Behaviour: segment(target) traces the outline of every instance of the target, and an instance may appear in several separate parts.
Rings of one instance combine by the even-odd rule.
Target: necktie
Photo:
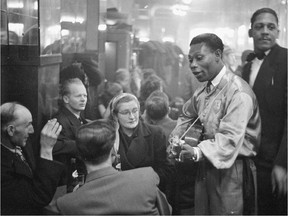
[[[81,118],[79,116],[78,120],[79,120],[82,126],[83,122]]]
[[[265,59],[263,58],[267,55],[263,52],[259,53],[255,53],[253,52],[249,54],[246,59],[249,63],[250,62],[256,58],[258,58],[260,60]]]
[[[31,168],[24,156],[21,148],[17,146],[15,149],[15,152],[18,157],[26,164],[24,165],[28,165],[27,166],[30,170],[32,172]]]
[[[207,82],[206,90],[208,94],[209,92],[210,94],[211,88],[211,84],[212,84],[210,80]]]

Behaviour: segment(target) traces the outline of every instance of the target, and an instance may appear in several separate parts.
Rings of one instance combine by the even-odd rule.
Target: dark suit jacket
[[[76,191],[59,198],[56,202],[52,202],[49,208],[50,211],[70,215],[68,214],[79,215],[143,215],[145,214],[150,215],[163,214],[167,215],[171,214],[171,209],[164,195],[157,187],[160,180],[152,168],[144,168],[118,172],[113,167],[108,167],[89,173],[87,176],[85,184]]]
[[[166,183],[166,182],[170,177],[173,171],[173,167],[170,163],[167,158],[166,149],[166,145],[167,139],[163,131],[159,126],[155,126],[149,125],[139,120],[139,127],[137,133],[134,138],[133,138],[129,147],[126,152],[124,147],[123,140],[123,135],[120,131],[120,143],[119,150],[122,170],[128,170],[141,167],[147,167],[151,166],[156,172],[160,178],[160,187],[163,191]]]
[[[49,204],[56,190],[61,174],[63,171],[63,165],[57,162],[39,158],[37,161],[35,170],[31,171],[27,165],[16,155],[1,145],[1,215],[10,214],[15,214],[19,215],[22,214],[26,215],[33,214],[41,214],[43,207]]]
[[[274,162],[278,152],[281,141],[286,139],[283,137],[287,136],[287,132],[284,128],[287,121],[287,49],[283,48],[276,44],[265,58],[260,68],[254,84],[253,89],[256,95],[259,105],[262,124],[261,143],[259,151],[255,161],[256,165],[268,168],[272,168]],[[251,62],[245,65],[243,71],[243,79],[249,82],[249,78],[251,66]],[[287,161],[282,161],[282,163],[287,163]],[[287,146],[287,143],[283,144]],[[286,153],[286,157],[287,159],[287,151]]]
[[[73,114],[66,108],[62,107],[55,117],[59,123],[60,124],[62,125],[62,130],[53,149],[53,155],[54,159],[66,165],[66,180],[62,180],[66,183],[69,177],[70,179],[70,175],[73,170],[72,171],[71,162],[71,158],[76,158],[77,154],[76,141],[76,134],[77,130],[81,125],[81,123],[77,117]],[[84,164],[78,160],[77,160],[76,164],[76,168],[77,168],[83,172],[84,172]],[[87,122],[81,115],[81,119],[84,124],[88,123]]]

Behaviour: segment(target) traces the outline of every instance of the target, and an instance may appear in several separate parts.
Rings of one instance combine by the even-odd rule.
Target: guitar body
[[[189,130],[188,128],[191,126],[189,124],[188,127],[187,127],[188,130],[184,138],[186,144],[188,144],[193,147],[196,147],[201,141],[203,137],[203,132],[204,128],[201,122],[198,120]]]

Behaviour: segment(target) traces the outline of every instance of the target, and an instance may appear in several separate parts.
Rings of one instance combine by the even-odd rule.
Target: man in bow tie
[[[287,49],[279,46],[276,41],[279,35],[278,17],[275,11],[269,8],[261,8],[252,15],[251,22],[251,29],[249,29],[249,37],[253,38],[255,58],[247,58],[248,62],[243,69],[243,77],[253,89],[256,95],[259,105],[262,124],[261,143],[259,151],[255,161],[257,169],[258,199],[259,214],[268,214],[266,215],[278,214],[287,215],[287,128],[287,63]],[[263,58],[259,57],[261,54]]]
[[[62,127],[55,119],[49,120],[42,130],[40,138],[40,157],[36,160],[36,164],[33,164],[34,159],[33,154],[26,149],[28,139],[30,134],[34,133],[32,122],[32,115],[28,109],[18,103],[12,102],[1,105],[1,191],[1,212],[3,215],[10,214],[20,215],[41,214],[43,209],[51,200],[56,190],[57,185],[64,167],[60,163],[53,161],[52,154],[52,150],[61,131]]]

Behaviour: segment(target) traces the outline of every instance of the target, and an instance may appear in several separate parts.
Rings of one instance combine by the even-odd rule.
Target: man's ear
[[[6,129],[9,136],[13,136],[15,131],[15,127],[12,125],[8,125],[7,129]]]
[[[248,31],[248,35],[251,39],[252,35],[252,29],[249,29]]]
[[[216,57],[217,57],[221,58],[222,54],[223,53],[219,50],[221,49],[217,49],[215,52]]]
[[[66,95],[64,95],[63,98],[64,103],[68,104],[69,102],[69,97]]]
[[[215,51],[216,61],[216,62],[220,62],[219,61],[222,57],[222,53],[220,49],[218,49]]]
[[[171,111],[171,107],[169,105],[168,110],[167,116],[168,115],[169,115]]]

